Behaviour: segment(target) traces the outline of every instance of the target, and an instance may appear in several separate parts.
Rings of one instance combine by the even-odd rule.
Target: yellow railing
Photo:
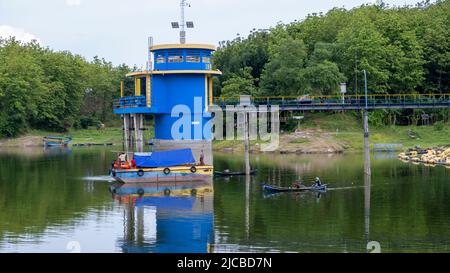
[[[342,100],[343,95],[328,95],[326,96],[306,96],[308,97],[300,96],[255,96],[251,98],[254,100],[259,100],[257,101],[268,100],[285,101],[306,99],[309,100],[321,100],[338,99]],[[429,98],[450,99],[450,93],[432,93],[430,94],[371,94],[367,96],[369,99],[374,98],[401,98],[406,99],[410,98],[413,99],[424,98]],[[224,95],[219,97],[215,97],[214,100],[215,102],[220,101],[239,101],[240,97],[236,96],[225,97]],[[345,95],[344,98],[347,99],[352,99],[356,98],[358,99],[365,98],[365,95],[361,94],[355,95]]]

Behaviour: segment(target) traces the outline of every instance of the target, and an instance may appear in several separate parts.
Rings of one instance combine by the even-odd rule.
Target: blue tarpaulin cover
[[[135,154],[134,157],[136,164],[137,168],[157,168],[170,167],[182,165],[194,164],[195,160],[191,149],[183,149],[179,150],[163,151],[148,153],[150,154]]]

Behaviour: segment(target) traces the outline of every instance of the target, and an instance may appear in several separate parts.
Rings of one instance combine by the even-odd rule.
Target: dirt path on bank
[[[323,131],[319,129],[303,129],[292,133],[280,135],[279,144],[277,148],[274,152],[277,152],[285,154],[330,154],[343,153],[348,147],[348,145],[339,141],[334,137],[336,133]],[[226,152],[234,152],[243,151],[243,143],[238,141],[226,142],[216,146],[213,145],[213,149]],[[256,144],[251,146],[252,152],[265,152],[262,145]]]
[[[334,133],[327,132],[317,129],[305,129],[303,130],[299,130],[294,133],[283,135],[280,136],[280,145],[278,150],[281,153],[314,154],[321,153],[325,153],[329,154],[340,153],[344,152],[345,148],[344,144],[339,142],[333,137]]]

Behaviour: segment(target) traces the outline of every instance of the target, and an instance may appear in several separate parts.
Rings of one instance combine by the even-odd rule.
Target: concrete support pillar
[[[366,110],[364,110],[364,116],[363,120],[364,124],[364,138],[368,140],[369,136],[369,132],[368,115],[368,111]]]
[[[129,146],[133,148],[134,146],[135,141],[136,137],[134,133],[133,133],[135,129],[134,120],[134,116],[135,115],[132,114],[128,115],[129,133]]]
[[[138,138],[139,127],[137,126],[139,125],[138,120],[139,115],[138,114],[134,114],[132,115],[133,119],[133,123],[134,129],[133,136],[134,134],[134,139],[133,143],[134,142],[136,147],[139,147]]]
[[[125,114],[122,118],[123,118],[123,129],[124,139],[123,139],[126,150],[128,150],[130,142],[130,122],[129,115]]]
[[[136,147],[137,152],[144,152],[144,129],[145,131],[144,124],[144,114],[126,114],[122,116],[123,120],[124,134],[124,143],[126,151],[130,148]]]
[[[144,116],[141,114],[138,114],[134,115],[134,131],[136,147],[138,152],[143,152],[144,148],[144,139],[143,135],[144,129]]]

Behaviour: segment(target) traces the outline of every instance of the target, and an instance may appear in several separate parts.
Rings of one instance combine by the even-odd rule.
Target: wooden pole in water
[[[250,175],[251,171],[250,163],[249,148],[250,144],[249,143],[249,124],[248,113],[246,109],[244,107],[244,141],[245,161],[245,169],[246,175]]]
[[[372,184],[372,172],[370,166],[370,155],[369,132],[369,105],[368,101],[367,78],[367,73],[364,69],[364,93],[365,97],[364,120],[364,231],[367,244],[367,247],[369,247],[370,235],[370,192]]]
[[[246,235],[246,239],[249,239],[250,229],[250,184],[250,179],[251,179],[250,175],[246,175],[245,181],[246,179],[245,192],[245,223]]]
[[[364,159],[364,184],[365,188],[364,195],[364,201],[365,207],[364,205],[365,227],[365,236],[367,247],[369,247],[370,235],[370,214],[371,192],[371,172],[370,153],[369,134],[368,111],[368,97],[367,78],[367,74],[364,69],[365,93],[365,105],[363,121],[364,125],[364,152],[365,150]]]
[[[369,139],[368,116],[368,111],[364,109],[364,152],[365,150],[364,157],[364,203],[365,231],[365,235],[366,243],[369,244],[370,240],[370,215],[371,193],[371,171],[370,152]]]

